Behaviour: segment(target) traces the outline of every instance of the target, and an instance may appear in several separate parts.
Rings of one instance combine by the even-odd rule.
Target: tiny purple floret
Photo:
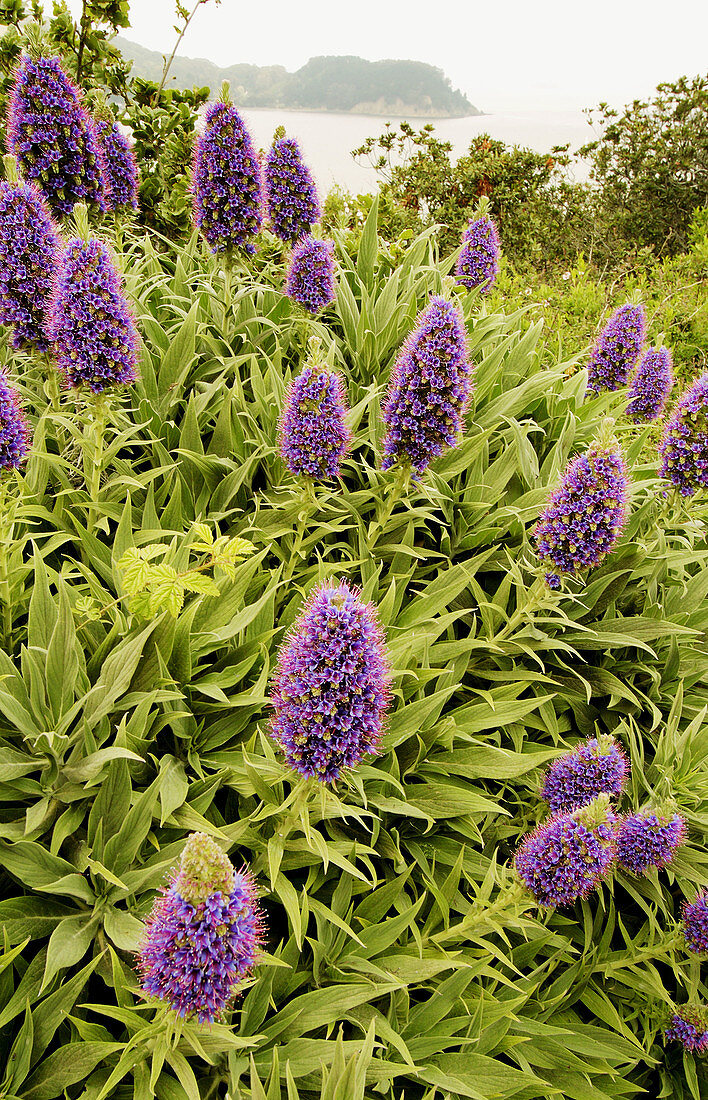
[[[685,1005],[678,1008],[671,1018],[670,1024],[665,1030],[665,1039],[679,1041],[687,1051],[702,1054],[708,1050],[708,1007],[701,1005]]]
[[[351,444],[351,435],[345,420],[347,408],[343,384],[339,373],[320,364],[313,364],[304,368],[288,387],[283,413],[279,423],[280,451],[290,473],[318,480],[339,477],[343,459]]]
[[[33,348],[40,352],[47,351],[48,343],[45,331],[45,316],[52,290],[55,269],[59,251],[59,237],[47,204],[42,194],[35,184],[1,182],[0,187],[0,322],[13,327],[12,341],[15,349]]]
[[[464,230],[462,238],[462,250],[458,258],[456,269],[457,281],[468,289],[479,288],[482,293],[487,293],[495,281],[499,272],[500,241],[495,223],[487,214],[470,222],[468,228]]]
[[[306,235],[298,241],[293,250],[286,278],[285,292],[288,297],[312,314],[317,314],[334,301],[336,297],[334,271],[334,242],[327,240],[322,240]]]
[[[552,813],[566,813],[591,802],[599,795],[605,793],[615,800],[621,795],[629,774],[629,763],[623,750],[614,738],[606,734],[596,738],[588,739],[574,750],[555,760],[547,770],[541,790],[541,795],[549,804]]]
[[[602,331],[592,352],[588,366],[588,392],[597,393],[604,390],[613,391],[626,384],[628,377],[636,365],[645,336],[646,324],[644,308],[640,305],[625,304],[617,309]]]
[[[303,161],[299,144],[295,139],[284,137],[274,142],[266,157],[264,169],[265,194],[269,217],[273,233],[283,241],[292,243],[304,236],[309,235],[314,225],[320,218],[321,210],[312,174]]]
[[[102,119],[95,121],[95,131],[103,153],[107,209],[114,212],[124,209],[138,210],[138,197],[139,175],[134,150],[128,138],[120,129],[117,123]]]
[[[0,370],[0,470],[18,469],[26,458],[30,444],[30,430],[18,394],[8,381],[4,371]]]
[[[667,423],[659,447],[661,462],[660,474],[677,488],[681,496],[688,497],[703,489],[708,488],[708,372],[705,372],[680,398]]]
[[[636,875],[642,875],[648,872],[651,867],[662,869],[671,863],[678,848],[684,841],[686,836],[686,827],[684,819],[676,813],[670,815],[656,812],[650,809],[646,809],[621,819],[617,840],[617,858],[620,865]]]
[[[262,183],[260,163],[250,135],[238,111],[233,105],[218,101],[210,106],[206,112],[204,133],[198,139],[195,150],[192,184],[194,221],[213,252],[243,251],[250,255],[255,252],[254,240],[262,224]]]
[[[708,955],[708,892],[704,889],[697,896],[693,902],[685,901],[682,910],[684,936],[688,949],[697,954]]]
[[[641,360],[631,381],[628,394],[629,399],[626,411],[628,417],[637,422],[648,422],[658,419],[664,410],[674,382],[671,355],[668,349],[663,347],[649,348]]]

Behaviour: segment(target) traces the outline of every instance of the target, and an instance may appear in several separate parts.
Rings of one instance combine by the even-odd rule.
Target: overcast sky
[[[256,3],[245,0],[208,0],[197,13],[178,51],[185,56],[205,57],[224,67],[235,63],[282,64],[292,71],[317,54],[355,54],[370,59],[399,58],[423,60],[441,68],[481,109],[591,106],[602,99],[619,104],[648,93],[661,81],[708,72],[708,3],[704,0],[578,0],[426,0],[268,0]],[[151,49],[170,52],[174,43],[174,0],[130,0],[132,29],[125,35]],[[82,0],[69,0],[73,12],[80,10]],[[190,10],[195,0],[184,0]]]

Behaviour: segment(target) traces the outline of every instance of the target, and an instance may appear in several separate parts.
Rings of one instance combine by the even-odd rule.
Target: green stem
[[[532,618],[535,611],[539,610],[549,591],[545,581],[542,577],[537,577],[528,592],[526,601],[513,612],[506,625],[492,640],[496,642],[507,638],[523,623]]]
[[[98,503],[100,494],[101,477],[103,469],[103,453],[105,426],[108,412],[107,397],[103,394],[95,394],[92,400],[91,419],[85,439],[84,458],[84,468],[85,478],[89,495],[89,505],[87,517],[87,526],[91,529],[97,521],[99,513]]]
[[[519,880],[515,880],[501,889],[495,902],[490,904],[485,901],[477,901],[473,902],[466,916],[456,925],[429,937],[432,942],[438,945],[448,940],[453,940],[477,927],[486,923],[497,914],[506,910],[514,910],[509,914],[516,918],[520,913],[516,911],[521,902],[521,911],[532,907],[535,903],[534,899]]]
[[[372,525],[367,540],[368,549],[373,549],[379,537],[385,530],[392,516],[396,504],[407,490],[410,484],[412,473],[409,467],[399,466],[394,481],[390,484],[388,493],[385,499],[384,507],[381,514]]]
[[[313,483],[309,478],[304,478],[302,486],[302,507],[298,514],[298,521],[295,535],[290,552],[290,557],[284,571],[282,580],[285,584],[291,580],[298,564],[309,520],[316,510],[318,506]]]
[[[13,619],[9,561],[12,548],[15,520],[21,485],[19,479],[6,474],[0,481],[0,602],[2,609],[2,623],[3,641],[6,651],[10,653],[12,646],[12,633]]]

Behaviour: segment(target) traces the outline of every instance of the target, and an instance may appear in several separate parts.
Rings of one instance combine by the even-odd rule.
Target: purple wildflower
[[[59,214],[69,214],[77,201],[95,202],[101,210],[105,210],[105,198],[102,154],[91,120],[82,105],[81,93],[63,71],[57,58],[32,57],[24,55],[17,70],[8,108],[7,141],[9,150],[17,157],[23,177],[38,184],[45,195],[52,210]]]
[[[356,592],[343,581],[338,586],[324,585],[315,590],[287,637],[279,661],[271,697],[274,710],[272,734],[284,749],[288,765],[306,776],[325,781],[335,780],[344,768],[356,766],[367,754],[376,754],[390,695],[389,688],[390,675],[384,640],[374,607],[361,602]]]
[[[708,954],[708,892],[704,890],[699,893],[693,902],[684,902],[682,912],[685,942],[688,948],[695,953],[704,955]]]
[[[45,200],[36,185],[14,182],[2,182],[0,186],[0,322],[13,326],[13,345],[16,349],[32,347],[39,351],[47,351],[48,343],[44,330],[45,314],[51,292],[59,245],[58,235]]]
[[[487,293],[491,288],[499,272],[500,241],[495,223],[487,214],[470,222],[462,237],[462,250],[459,256],[456,267],[457,280],[468,289],[480,288],[482,293]]]
[[[351,435],[345,423],[346,403],[344,389],[340,375],[322,363],[315,361],[309,365],[292,381],[287,391],[283,413],[280,422],[280,451],[289,471],[293,474],[318,479],[339,477],[342,461],[351,443]]]
[[[594,802],[571,813],[552,816],[524,839],[515,856],[515,867],[522,880],[540,905],[550,907],[570,905],[596,888],[615,863],[617,819],[609,809],[609,796],[601,795]]]
[[[334,261],[334,245],[332,241],[305,236],[300,239],[294,247],[287,275],[285,291],[286,295],[309,312],[315,315],[335,300]]]
[[[671,863],[678,848],[685,840],[686,826],[682,817],[678,814],[667,815],[646,809],[621,819],[617,840],[617,856],[619,864],[636,875],[643,875],[652,867],[663,868]]]
[[[665,1029],[665,1039],[679,1041],[687,1051],[703,1054],[708,1050],[708,1008],[703,1005],[683,1005],[672,1015],[669,1027]]]
[[[0,470],[19,468],[27,455],[30,443],[30,430],[17,393],[9,383],[4,372],[0,369]]]
[[[121,281],[108,248],[96,239],[84,240],[75,237],[66,245],[56,282],[48,316],[47,332],[54,343],[53,351],[58,365],[72,386],[87,385],[96,394],[111,386],[133,382],[136,376],[138,335],[134,319],[123,293]]]
[[[673,376],[671,355],[668,349],[663,347],[649,348],[643,357],[632,379],[629,389],[629,400],[626,411],[628,416],[635,421],[652,421],[661,416],[673,386]]]
[[[100,117],[95,123],[95,131],[103,153],[107,210],[116,211],[122,208],[138,210],[138,195],[139,175],[135,155],[130,141],[115,122]]]
[[[607,734],[586,741],[573,751],[555,760],[547,770],[541,790],[541,795],[549,804],[552,813],[565,813],[587,804],[594,800],[599,794],[605,793],[616,799],[621,795],[629,772],[629,764],[624,752],[615,739]]]
[[[472,366],[467,356],[465,327],[461,311],[442,297],[433,297],[428,307],[419,315],[415,328],[401,348],[393,371],[383,412],[386,431],[383,447],[383,468],[388,469],[397,462],[408,464],[419,474],[423,473],[432,460],[447,448],[456,446],[459,434],[463,428],[463,414],[472,393]]]
[[[208,107],[205,118],[205,130],[196,143],[192,181],[194,220],[213,252],[227,252],[240,248],[250,255],[256,251],[253,241],[262,225],[262,184],[260,163],[248,131],[237,109],[230,103],[219,101]]]
[[[227,857],[210,837],[201,832],[188,837],[178,871],[174,874],[169,888],[156,901],[149,917],[139,955],[139,967],[145,992],[164,1001],[182,1017],[196,1016],[200,1022],[213,1022],[233,997],[236,986],[254,966],[261,937],[261,921],[252,877],[248,871],[236,872]]]
[[[701,489],[708,488],[708,373],[704,373],[679,400],[666,426],[659,447],[659,453],[662,459],[660,474],[674,485],[682,496],[691,496]]]
[[[546,576],[552,587],[558,587],[558,573],[572,574],[597,566],[612,549],[626,523],[628,503],[628,480],[626,464],[620,446],[613,440],[605,444],[596,442],[583,454],[572,460],[566,468],[558,488],[552,492],[533,532],[539,558],[556,569]]]
[[[299,144],[295,139],[283,137],[274,142],[266,157],[264,177],[266,198],[271,225],[275,235],[285,242],[294,242],[303,236],[310,234],[313,226],[319,219],[321,212],[315,185],[310,171],[303,161]]]
[[[638,359],[645,334],[646,325],[644,309],[641,305],[625,304],[617,309],[602,331],[592,352],[588,366],[588,391],[594,393],[604,390],[614,391],[625,384]]]

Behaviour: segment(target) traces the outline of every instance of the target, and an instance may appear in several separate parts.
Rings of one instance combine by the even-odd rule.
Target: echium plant
[[[623,453],[608,424],[588,450],[571,461],[563,474],[558,488],[552,492],[533,532],[539,559],[551,569],[546,575],[547,583],[554,588],[560,587],[560,573],[574,575],[595,567],[611,552],[625,525],[628,511],[628,473]]]
[[[708,894],[707,890],[701,890],[694,900],[685,902],[682,909],[683,930],[686,946],[691,952],[701,955],[708,955]]]
[[[482,207],[478,216],[470,221],[462,236],[462,248],[456,264],[456,273],[457,281],[468,289],[479,288],[482,293],[487,293],[494,283],[499,272],[500,242],[496,224]]]
[[[616,799],[622,794],[629,772],[629,763],[623,750],[612,736],[604,734],[598,737],[589,739],[581,744],[573,751],[562,756],[552,763],[547,770],[541,789],[541,797],[547,801],[553,814],[568,812],[592,802],[598,795],[605,793]]]
[[[12,326],[12,341],[15,348],[32,348],[41,352],[48,348],[45,326],[45,315],[52,287],[59,248],[59,236],[44,197],[35,184],[18,182],[16,159],[8,154],[4,159],[7,181],[0,183],[0,322]]]
[[[130,140],[120,128],[105,103],[101,102],[94,111],[94,128],[102,153],[107,210],[114,212],[138,209],[139,172],[135,155]]]
[[[678,1007],[672,1016],[668,1026],[665,1030],[665,1036],[667,1040],[680,1042],[685,1050],[693,1053],[702,1054],[708,1051],[708,1005],[689,1004]]]
[[[255,252],[254,240],[262,224],[262,183],[260,162],[247,129],[228,92],[228,85],[224,85],[220,99],[209,107],[205,116],[205,127],[195,146],[192,185],[194,222],[213,252],[231,254],[239,249],[251,255]]]
[[[64,72],[57,58],[41,56],[36,48],[32,53],[23,57],[17,70],[8,108],[7,131],[8,151],[16,156],[23,178],[36,183],[43,192],[52,210],[57,214],[70,214],[76,202],[95,203],[101,210],[105,210],[105,192],[102,155],[92,122],[83,106],[80,92]]]
[[[637,422],[655,421],[663,412],[673,386],[673,375],[671,354],[665,346],[649,348],[642,358],[631,380],[628,394],[629,398],[626,411],[628,417]]]
[[[144,992],[164,1002],[181,1017],[195,1017],[201,1022],[212,1022],[220,1016],[235,994],[238,986],[253,968],[262,936],[262,919],[256,899],[255,885],[249,871],[235,871],[229,859],[212,838],[203,833],[194,833],[186,841],[178,870],[173,875],[169,888],[156,901],[147,922],[139,954],[139,966]]]
[[[336,298],[335,286],[334,245],[332,241],[319,239],[309,236],[303,236],[296,244],[293,250],[286,277],[285,292],[288,297],[313,315],[319,313]]]
[[[646,324],[644,308],[639,304],[627,303],[616,310],[601,332],[590,357],[588,368],[588,392],[598,393],[604,390],[613,391],[625,385],[637,362],[645,336]]]
[[[708,488],[708,373],[703,373],[683,395],[677,403],[666,425],[659,447],[659,453],[661,460],[660,475],[668,480],[682,496],[691,496],[700,490]]]
[[[328,782],[337,779],[343,769],[355,766],[368,755],[376,755],[390,698],[390,670],[383,636],[374,606],[362,602],[354,589],[342,582],[338,585],[326,584],[315,590],[302,613],[288,634],[281,653],[271,695],[273,709],[272,734],[284,751],[288,765],[305,776]]]
[[[18,394],[8,381],[4,371],[0,370],[0,477],[5,470],[18,469],[26,459],[30,444],[30,430]]]
[[[652,867],[662,869],[671,863],[678,848],[684,842],[686,835],[686,825],[684,819],[676,812],[663,812],[649,807],[638,812],[627,816],[621,820],[617,838],[617,856],[619,864],[636,875],[645,875]]]
[[[280,449],[282,457],[290,473],[316,480],[338,477],[344,457],[351,444],[351,434],[346,424],[347,403],[341,375],[327,364],[323,356],[319,339],[313,336],[309,342],[310,353],[303,369],[291,382],[286,393],[283,411],[279,425]]]
[[[321,214],[320,206],[314,181],[311,172],[303,160],[298,142],[293,138],[277,135],[265,159],[264,170],[265,196],[270,223],[273,233],[282,240],[291,243],[310,233]]]
[[[395,364],[383,410],[386,432],[383,444],[383,468],[387,469],[397,463],[409,468],[421,475],[431,462],[446,449],[456,446],[463,424],[463,415],[472,393],[472,366],[468,358],[464,323],[461,310],[442,297],[433,297],[429,305],[419,316],[414,330],[403,345]]]

